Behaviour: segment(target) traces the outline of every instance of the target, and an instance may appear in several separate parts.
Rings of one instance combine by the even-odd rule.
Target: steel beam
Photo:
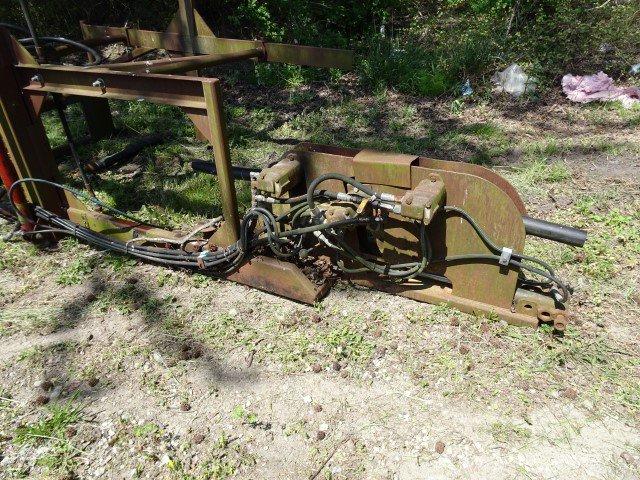
[[[145,101],[199,110],[207,110],[203,94],[202,84],[217,80],[200,78],[165,75],[154,75],[112,71],[99,68],[84,68],[60,66],[16,65],[15,69],[25,92],[36,93],[48,92],[89,97],[138,101]]]
[[[98,67],[110,70],[125,71],[147,73],[181,73],[190,71],[196,69],[206,68],[211,66],[231,63],[244,60],[257,58],[263,55],[263,49],[250,49],[244,52],[221,54],[212,54],[153,60],[138,62],[132,62],[108,64],[101,65]]]
[[[270,62],[295,64],[299,65],[342,69],[348,70],[354,67],[354,51],[339,49],[314,47],[264,42],[260,41],[231,39],[203,35],[199,35],[193,38],[193,53],[200,54],[211,54],[234,53],[248,50],[252,48],[264,48],[265,54],[264,60]],[[84,24],[83,29],[88,38],[122,35],[127,37],[129,45],[137,47],[165,49],[174,52],[184,52],[183,47],[185,40],[182,35],[176,33],[155,31],[118,27],[101,26]]]

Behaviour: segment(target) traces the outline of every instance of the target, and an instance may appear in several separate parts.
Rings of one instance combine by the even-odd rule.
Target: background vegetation
[[[327,46],[356,48],[359,55],[358,77],[362,85],[371,89],[391,87],[406,93],[429,96],[453,93],[468,79],[475,85],[486,83],[495,70],[517,61],[539,78],[543,87],[555,84],[566,72],[587,73],[603,70],[615,77],[625,77],[631,65],[640,61],[640,3],[634,0],[375,0],[364,2],[329,0],[310,2],[303,0],[202,0],[197,7],[219,35],[233,36]],[[145,28],[161,29],[169,22],[177,7],[176,0],[152,0],[141,2],[122,0],[95,0],[89,1],[48,0],[30,3],[37,28],[49,34],[78,36],[78,20],[86,19],[99,24],[137,24]],[[267,83],[305,82],[327,73],[287,66],[258,65],[254,80]],[[0,5],[0,19],[22,24],[17,0],[7,0]]]

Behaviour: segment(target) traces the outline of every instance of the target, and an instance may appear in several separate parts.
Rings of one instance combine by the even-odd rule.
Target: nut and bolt
[[[39,74],[37,74],[32,77],[31,78],[31,82],[40,84],[41,87],[45,86],[44,85],[44,81],[43,77]]]
[[[92,85],[94,87],[100,88],[104,94],[106,91],[106,85],[103,79],[99,78],[93,82]]]

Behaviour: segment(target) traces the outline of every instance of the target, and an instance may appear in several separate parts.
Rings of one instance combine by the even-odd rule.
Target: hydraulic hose
[[[91,47],[82,43],[62,37],[55,37],[43,36],[38,38],[39,41],[47,43],[55,43],[69,45],[84,51],[93,57],[92,61],[86,64],[86,66],[94,66],[103,62],[103,58],[98,51]],[[17,40],[23,45],[36,45],[36,40],[32,37],[28,37]]]

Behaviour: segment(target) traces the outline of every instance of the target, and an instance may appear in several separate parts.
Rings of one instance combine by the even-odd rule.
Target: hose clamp
[[[509,266],[511,259],[513,251],[513,249],[505,247],[503,247],[502,251],[500,256],[499,263],[502,266]]]

